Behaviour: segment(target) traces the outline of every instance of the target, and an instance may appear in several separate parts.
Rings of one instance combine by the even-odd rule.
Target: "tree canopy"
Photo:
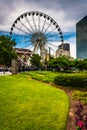
[[[77,69],[82,70],[87,70],[87,60],[85,59],[83,60],[74,60],[74,65]]]
[[[40,66],[41,68],[41,56],[40,56],[37,54],[33,54],[31,57],[30,61],[32,66],[36,67],[37,70]]]
[[[55,59],[50,59],[47,64],[49,64],[47,65],[53,69],[57,70],[61,70],[61,67],[64,71],[69,70],[75,69],[82,70],[87,70],[87,59],[80,60],[78,59],[72,59],[71,57],[61,56],[63,57],[53,58]]]
[[[13,48],[16,44],[15,40],[13,40],[9,37],[2,35],[4,36],[0,36],[0,64],[10,67],[8,66],[11,66],[11,60],[17,58],[17,56],[15,50]]]
[[[50,59],[48,63],[48,66],[53,67],[51,68],[61,69],[61,68],[65,70],[71,66],[71,62],[68,57],[62,56],[63,57],[53,58],[55,59]]]

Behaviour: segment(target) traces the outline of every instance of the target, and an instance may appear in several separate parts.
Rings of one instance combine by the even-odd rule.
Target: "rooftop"
[[[77,23],[75,24],[80,25],[87,24],[87,15],[84,17]]]

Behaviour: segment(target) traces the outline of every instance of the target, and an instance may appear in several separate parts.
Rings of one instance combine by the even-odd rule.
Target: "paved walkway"
[[[12,73],[8,71],[9,72],[5,72],[5,74],[2,72],[0,72],[0,76],[9,75],[13,74]]]

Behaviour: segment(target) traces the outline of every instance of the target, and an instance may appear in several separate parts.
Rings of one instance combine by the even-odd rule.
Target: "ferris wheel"
[[[40,55],[43,60],[45,60],[47,53],[49,53],[49,47],[50,49],[52,54],[50,55],[54,55],[55,54],[57,49],[58,49],[58,45],[62,43],[63,45],[63,35],[61,30],[59,26],[55,20],[51,17],[44,13],[36,11],[29,11],[31,12],[27,12],[21,15],[16,19],[12,25],[10,32],[10,35],[12,39],[15,39],[17,44],[16,44],[15,48],[18,48],[20,50],[21,48],[26,49],[28,49],[32,51],[31,55],[35,53]]]

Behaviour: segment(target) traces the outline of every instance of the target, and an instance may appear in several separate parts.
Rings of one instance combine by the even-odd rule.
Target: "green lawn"
[[[45,83],[53,82],[55,77],[61,74],[64,74],[62,73],[57,72],[45,71],[31,71],[29,72],[23,72],[22,74],[30,75],[32,78],[40,81],[47,82]]]
[[[21,74],[29,75],[34,79],[44,82],[49,83],[49,82],[53,82],[58,85],[70,87],[75,88],[87,90],[87,72],[73,73],[69,73],[59,72],[45,71],[32,71],[28,72],[25,72]]]
[[[0,76],[0,130],[65,130],[68,112],[69,106],[69,100],[65,92],[61,90],[44,83],[42,83],[38,81],[32,80],[28,75],[20,74],[19,75],[11,76]]]

